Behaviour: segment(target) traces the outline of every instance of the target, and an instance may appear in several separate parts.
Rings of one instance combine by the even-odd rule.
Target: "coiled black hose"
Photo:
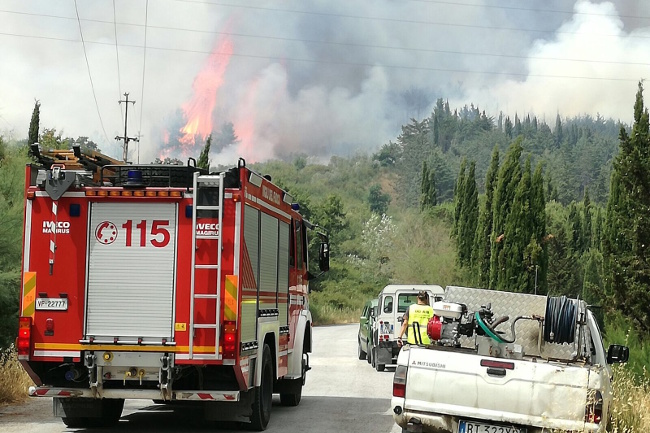
[[[575,332],[577,320],[578,310],[574,300],[570,299],[565,296],[559,297],[550,297],[547,299],[546,312],[544,326],[544,341],[551,343],[573,343],[575,340]]]

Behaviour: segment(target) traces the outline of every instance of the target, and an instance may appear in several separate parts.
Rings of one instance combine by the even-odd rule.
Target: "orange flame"
[[[185,147],[193,147],[197,136],[204,140],[212,131],[212,115],[216,102],[218,91],[224,81],[224,75],[233,51],[233,45],[227,34],[217,41],[216,47],[211,54],[202,70],[196,76],[192,86],[193,90],[193,98],[182,106],[186,123],[179,131],[184,134],[179,140]]]

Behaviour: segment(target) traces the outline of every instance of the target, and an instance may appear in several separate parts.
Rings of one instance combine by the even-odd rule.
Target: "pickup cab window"
[[[417,293],[411,293],[407,294],[398,294],[398,313],[405,313],[408,309],[410,305],[417,302]]]

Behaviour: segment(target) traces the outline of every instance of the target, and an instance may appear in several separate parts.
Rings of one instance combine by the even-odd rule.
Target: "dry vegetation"
[[[610,411],[611,415],[611,424],[607,430],[614,433],[629,433],[650,431],[650,396],[648,393],[650,390],[650,377],[645,371],[642,378],[635,377],[631,370],[625,365],[615,367],[613,387],[614,389],[614,400]]]
[[[19,363],[15,349],[12,347],[0,353],[0,405],[5,404],[22,402],[27,399],[28,395],[27,391],[29,386],[33,385],[32,381]]]

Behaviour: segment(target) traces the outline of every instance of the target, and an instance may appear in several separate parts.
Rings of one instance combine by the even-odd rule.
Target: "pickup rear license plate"
[[[68,298],[36,298],[35,303],[35,310],[45,310],[66,311],[68,308]]]
[[[458,433],[526,433],[526,429],[513,426],[509,426],[488,424],[473,421],[469,421],[461,420],[459,423]]]

